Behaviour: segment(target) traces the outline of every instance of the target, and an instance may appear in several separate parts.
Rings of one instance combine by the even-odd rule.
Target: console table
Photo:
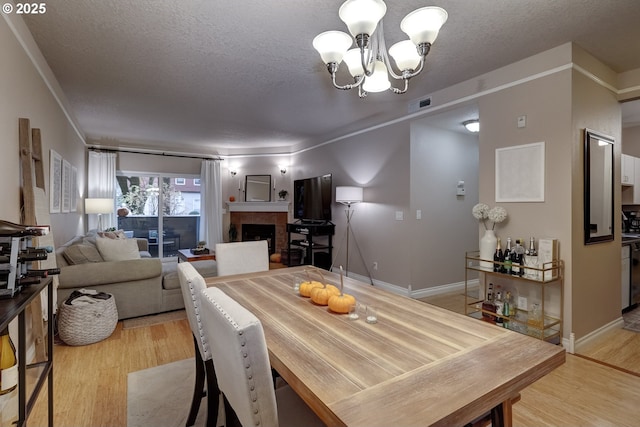
[[[53,374],[52,370],[53,360],[53,283],[52,278],[41,279],[39,284],[25,286],[19,294],[12,298],[0,300],[0,330],[4,329],[13,319],[18,318],[18,368],[19,372],[18,381],[18,427],[24,426],[29,415],[46,380],[47,380],[48,408],[48,426],[53,427]],[[44,289],[47,289],[48,299],[47,338],[47,360],[27,365],[26,360],[27,347],[26,342],[26,329],[25,310]],[[27,398],[27,372],[35,374],[35,385]]]

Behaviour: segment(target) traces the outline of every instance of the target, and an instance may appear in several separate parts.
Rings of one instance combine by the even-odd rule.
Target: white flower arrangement
[[[473,216],[477,219],[482,222],[486,230],[488,230],[486,223],[486,220],[489,219],[493,223],[490,230],[494,229],[496,224],[504,221],[507,217],[507,212],[504,207],[498,206],[491,208],[487,205],[483,203],[478,203],[473,207],[472,212]]]

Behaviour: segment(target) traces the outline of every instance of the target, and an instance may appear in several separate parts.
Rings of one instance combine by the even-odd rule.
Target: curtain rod
[[[120,152],[136,154],[141,154],[161,156],[169,157],[188,158],[194,159],[209,160],[221,161],[225,159],[218,157],[209,157],[186,155],[176,154],[172,154],[164,152],[157,153],[141,151],[131,150],[114,149],[94,147],[88,147],[88,150],[92,151],[101,152]]]

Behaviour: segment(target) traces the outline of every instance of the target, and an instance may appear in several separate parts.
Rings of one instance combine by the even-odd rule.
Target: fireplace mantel
[[[229,212],[289,212],[289,201],[261,202],[255,201],[257,202],[227,202]]]

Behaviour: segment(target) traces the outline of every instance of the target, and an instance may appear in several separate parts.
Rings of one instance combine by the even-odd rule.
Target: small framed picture
[[[62,180],[62,158],[58,153],[53,150],[50,150],[50,168],[49,185],[50,207],[50,213],[61,213]]]

